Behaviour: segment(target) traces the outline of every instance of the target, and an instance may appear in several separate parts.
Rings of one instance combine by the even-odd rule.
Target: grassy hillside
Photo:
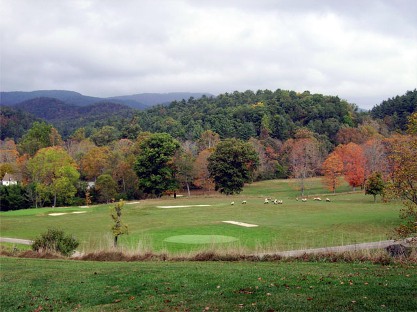
[[[397,203],[386,204],[379,202],[373,204],[373,198],[360,193],[321,194],[322,199],[329,197],[331,202],[312,200],[315,195],[324,192],[318,179],[313,179],[308,182],[309,187],[307,191],[311,198],[306,202],[296,201],[297,192],[295,181],[289,180],[264,181],[247,186],[241,194],[236,196],[181,196],[176,199],[170,197],[126,203],[122,219],[129,227],[129,234],[120,237],[120,246],[126,250],[135,251],[169,252],[176,254],[199,250],[237,250],[248,253],[259,251],[280,251],[296,249],[332,246],[381,240],[385,240],[390,232],[399,222],[398,213],[401,205]],[[1,221],[0,228],[2,236],[29,239],[34,239],[49,228],[59,228],[78,237],[81,242],[80,250],[87,251],[110,248],[112,242],[111,231],[112,221],[110,215],[111,205],[98,205],[87,208],[79,207],[30,209],[0,213]],[[283,205],[264,204],[264,197],[283,199]],[[257,225],[256,227],[245,227],[226,223],[222,221],[234,221]],[[241,200],[247,200],[247,205],[241,204]],[[230,205],[233,200],[236,205]]]

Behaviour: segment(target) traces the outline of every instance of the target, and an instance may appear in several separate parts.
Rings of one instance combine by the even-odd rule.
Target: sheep
[[[268,198],[265,198],[264,203],[265,204],[269,204],[269,202]]]
[[[243,199],[242,204],[247,204],[247,202],[248,201],[244,200]]]
[[[302,198],[302,202],[307,202],[307,198]]]
[[[278,200],[277,204],[278,203],[279,204],[283,204],[283,200]]]
[[[232,200],[231,205],[234,205],[236,203],[233,201]]]
[[[314,200],[319,201],[321,201],[321,198],[319,197],[314,197]]]
[[[277,204],[278,203],[277,199],[274,199],[273,204]]]
[[[328,198],[326,198],[326,202],[330,202],[330,199]]]

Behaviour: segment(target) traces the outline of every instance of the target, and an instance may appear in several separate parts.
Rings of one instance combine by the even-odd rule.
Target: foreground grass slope
[[[264,181],[246,186],[240,195],[232,196],[213,195],[155,199],[128,203],[124,206],[123,220],[129,227],[129,235],[120,236],[120,245],[124,250],[180,253],[206,249],[223,250],[232,249],[247,253],[277,251],[342,245],[381,240],[385,240],[390,232],[399,222],[398,213],[401,203],[374,203],[372,196],[365,196],[362,192],[352,193],[325,194],[319,179],[311,179],[307,182],[309,199],[306,203],[295,200],[298,193],[295,180]],[[34,239],[49,228],[58,228],[75,235],[81,242],[80,251],[89,251],[109,248],[112,242],[111,231],[110,205],[98,205],[87,208],[80,207],[32,209],[0,213],[1,221],[0,226],[1,236],[29,239]],[[214,237],[225,236],[228,243],[207,242],[201,245],[201,237]],[[264,197],[283,199],[284,205],[264,204]],[[258,225],[251,228],[222,223],[229,220]],[[315,201],[311,198],[317,195],[330,198],[332,202]],[[345,184],[340,190],[349,190]],[[241,200],[247,200],[247,205],[241,204]],[[62,215],[52,216],[54,212]],[[230,205],[231,201],[235,201],[235,205]],[[181,241],[175,242],[176,237]]]
[[[0,302],[2,311],[168,311],[366,311],[414,311],[417,306],[417,267],[413,264],[400,264],[385,266],[367,263],[247,262],[97,262],[30,259],[0,258],[1,264]]]

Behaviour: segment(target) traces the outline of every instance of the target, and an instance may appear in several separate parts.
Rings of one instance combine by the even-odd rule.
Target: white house
[[[17,184],[17,180],[16,179],[13,175],[6,173],[3,178],[2,181],[2,185],[7,186],[11,185],[15,185]]]

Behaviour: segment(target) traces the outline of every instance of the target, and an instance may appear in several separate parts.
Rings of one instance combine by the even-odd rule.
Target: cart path
[[[386,240],[384,241],[372,242],[352,244],[348,245],[329,247],[318,248],[312,249],[306,249],[286,251],[271,252],[265,253],[258,253],[253,255],[256,256],[263,257],[269,255],[277,255],[283,257],[294,257],[301,256],[305,254],[312,254],[329,253],[336,252],[334,253],[342,252],[363,250],[372,249],[380,249],[385,248],[393,244],[407,244],[406,240]],[[30,240],[12,238],[0,237],[0,242],[5,242],[21,244],[30,245],[34,242]]]
[[[31,240],[20,239],[14,238],[0,237],[0,242],[16,243],[19,244],[30,245],[34,242]]]
[[[334,253],[363,250],[372,249],[382,249],[394,244],[404,244],[406,240],[387,240],[383,241],[362,243],[339,246],[318,248],[312,249],[306,249],[286,251],[275,252],[263,253],[259,253],[255,255],[261,257],[269,255],[277,255],[283,257],[294,257],[301,256],[305,254],[313,254]]]

